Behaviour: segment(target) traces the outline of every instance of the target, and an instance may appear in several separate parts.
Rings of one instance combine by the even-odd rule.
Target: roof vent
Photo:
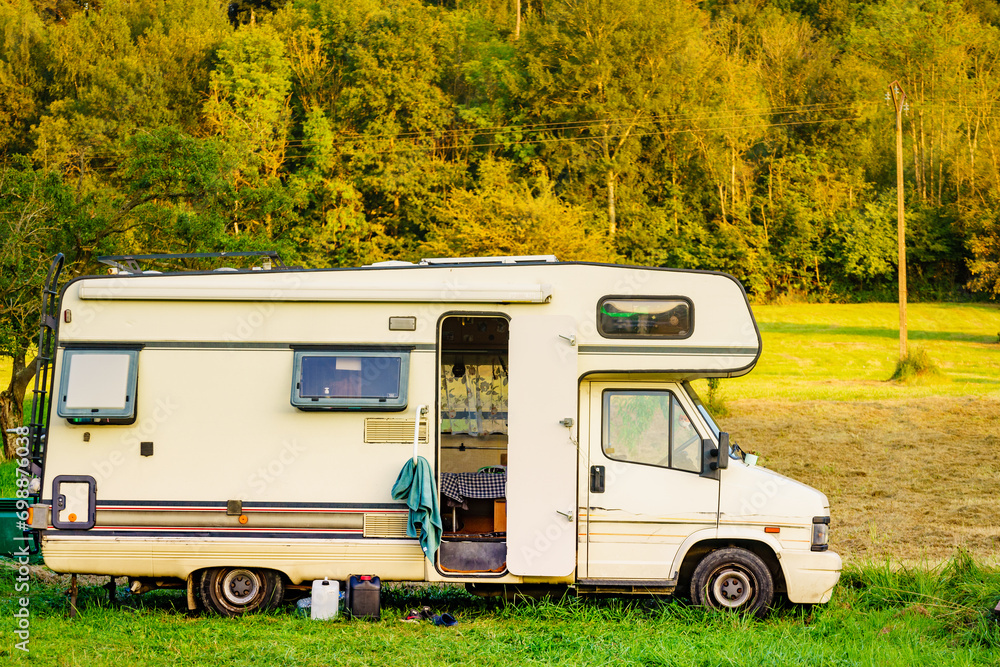
[[[380,268],[391,267],[414,266],[412,262],[403,261],[399,260],[389,260],[372,263],[364,266],[369,267],[376,267]]]
[[[429,265],[490,264],[517,264],[540,263],[552,263],[559,262],[555,255],[532,255],[530,256],[505,256],[483,257],[443,258],[425,258],[420,260],[420,265],[425,266]]]

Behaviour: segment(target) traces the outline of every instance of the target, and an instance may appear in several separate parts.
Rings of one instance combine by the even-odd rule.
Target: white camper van
[[[842,559],[828,549],[829,504],[825,494],[750,463],[719,429],[689,383],[696,378],[743,376],[753,368],[761,352],[760,336],[744,291],[735,278],[718,273],[565,262],[542,256],[389,262],[352,269],[298,270],[266,262],[252,270],[161,273],[140,270],[136,258],[110,258],[116,275],[77,278],[51,299],[46,326],[53,343],[50,367],[39,375],[50,406],[34,433],[40,485],[32,516],[46,564],[57,572],[128,576],[135,590],[184,584],[208,608],[229,616],[277,604],[287,590],[364,573],[389,581],[455,582],[487,595],[519,587],[570,586],[580,593],[683,593],[708,606],[764,613],[777,593],[796,603],[826,603],[839,577]],[[390,493],[399,473],[419,457],[429,462],[443,533],[435,553],[407,534],[409,509]]]

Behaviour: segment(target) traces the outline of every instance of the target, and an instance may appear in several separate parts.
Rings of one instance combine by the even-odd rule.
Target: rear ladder
[[[58,281],[64,262],[64,254],[58,253],[52,262],[42,292],[41,319],[37,350],[37,365],[29,425],[31,474],[35,477],[41,477],[50,412],[49,407],[48,394],[53,383],[55,349],[59,314]],[[39,502],[41,494],[40,487],[31,496],[34,502]]]

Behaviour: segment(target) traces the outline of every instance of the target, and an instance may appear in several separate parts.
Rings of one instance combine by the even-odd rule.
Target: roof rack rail
[[[531,255],[529,256],[504,256],[482,257],[438,258],[425,258],[420,260],[420,265],[474,264],[512,264],[535,263],[554,263],[559,261],[555,255]]]
[[[277,251],[244,251],[240,252],[175,253],[132,255],[102,256],[97,258],[98,261],[111,267],[110,273],[142,274],[144,270],[140,265],[139,261],[160,260],[195,259],[241,257],[261,257],[265,259],[262,263],[261,270],[286,270],[290,268],[285,265]]]

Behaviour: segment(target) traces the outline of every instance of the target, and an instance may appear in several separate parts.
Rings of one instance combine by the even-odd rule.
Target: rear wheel
[[[760,618],[765,617],[774,598],[774,581],[769,569],[760,557],[745,549],[732,547],[711,552],[699,563],[692,576],[691,589],[691,598],[694,603],[710,608],[731,610],[751,614]]]
[[[205,571],[200,578],[199,597],[206,608],[225,616],[237,616],[247,613],[275,608],[280,604],[284,596],[284,582],[280,574],[272,570],[237,567],[231,568],[211,568]]]

